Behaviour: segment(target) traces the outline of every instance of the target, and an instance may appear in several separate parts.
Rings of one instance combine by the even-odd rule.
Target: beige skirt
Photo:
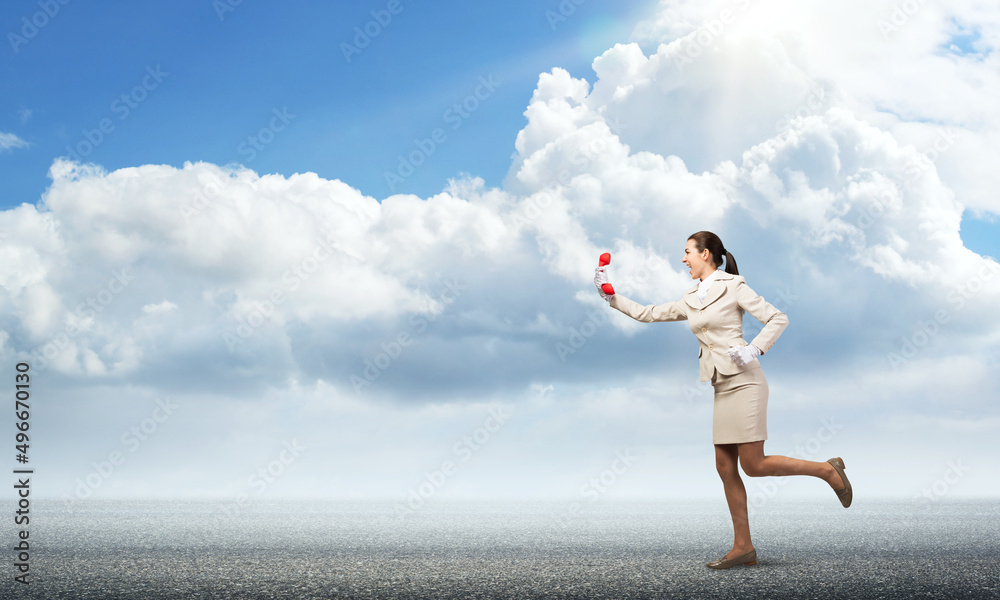
[[[714,390],[713,433],[713,444],[723,444],[753,442],[767,439],[766,422],[766,415],[769,387],[759,363],[755,361],[752,365],[742,372],[729,376],[722,375],[716,372],[712,379]]]

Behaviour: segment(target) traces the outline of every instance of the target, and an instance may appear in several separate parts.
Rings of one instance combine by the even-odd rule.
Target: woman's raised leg
[[[828,462],[816,462],[793,458],[781,455],[773,455],[765,456],[763,450],[764,440],[738,444],[738,456],[744,472],[751,477],[800,475],[810,475],[824,480],[835,490],[844,488],[845,484],[835,468]]]

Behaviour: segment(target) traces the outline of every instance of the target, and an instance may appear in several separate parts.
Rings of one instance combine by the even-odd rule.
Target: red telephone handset
[[[600,255],[599,260],[599,267],[604,267],[610,264],[611,260],[611,254],[606,252]],[[601,287],[602,291],[609,296],[616,295],[613,286],[609,283],[603,283]]]

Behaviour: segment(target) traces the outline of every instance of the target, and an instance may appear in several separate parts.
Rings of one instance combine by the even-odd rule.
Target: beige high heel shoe
[[[849,507],[852,503],[853,495],[852,487],[844,471],[845,465],[840,457],[830,459],[826,462],[830,463],[841,477],[845,487],[834,491],[845,508]]]
[[[706,566],[713,569],[726,569],[738,565],[744,565],[748,566],[755,565],[757,562],[756,550],[752,549],[751,551],[741,556],[730,559],[726,559],[725,556],[717,560],[707,563]]]

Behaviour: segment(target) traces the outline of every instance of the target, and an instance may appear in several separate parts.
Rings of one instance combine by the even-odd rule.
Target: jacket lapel
[[[685,301],[691,308],[698,309],[702,308],[702,303],[698,302],[697,293],[698,286],[696,285],[687,291],[684,296]]]
[[[716,282],[722,283],[719,285],[711,285],[705,298],[704,302],[699,302],[697,296],[698,284],[687,291],[684,298],[688,305],[696,309],[700,309],[708,306],[723,296],[725,293],[727,286],[724,282],[733,280],[733,275],[723,272],[716,276]]]

